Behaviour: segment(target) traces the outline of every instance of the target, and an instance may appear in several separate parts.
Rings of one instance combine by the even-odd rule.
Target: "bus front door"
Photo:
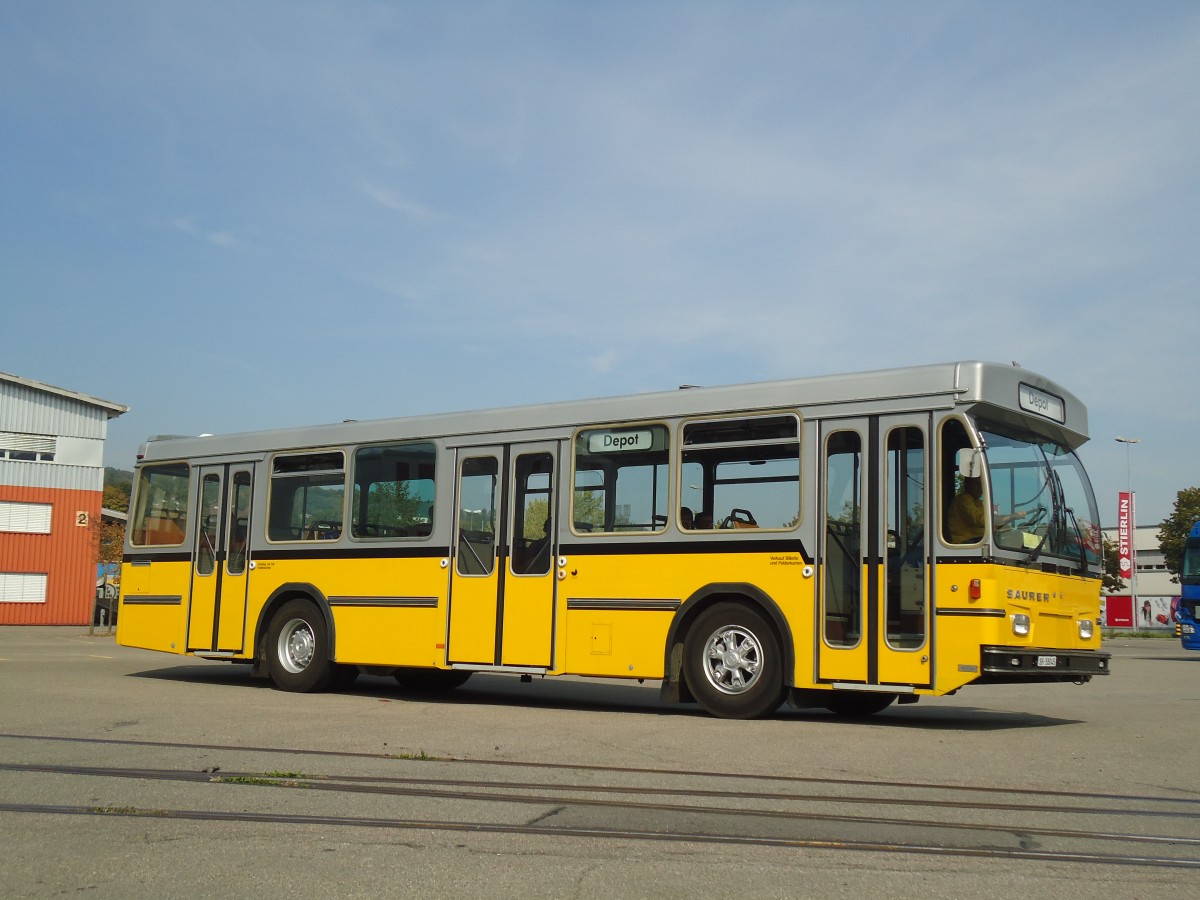
[[[253,474],[253,463],[203,466],[199,468],[197,508],[199,512],[193,556],[193,568],[189,602],[187,650],[227,653],[235,653],[243,650],[247,599],[248,550]]]
[[[459,452],[454,555],[452,567],[447,651],[449,662],[466,665],[550,668],[553,640],[556,557],[553,515],[555,502],[557,445],[546,443],[467,449]]]
[[[928,415],[898,415],[826,421],[821,425],[821,520],[824,524],[819,544],[819,570],[821,574],[820,635],[817,667],[819,680],[846,689],[899,691],[932,684],[929,589],[931,573],[927,548],[929,493]]]

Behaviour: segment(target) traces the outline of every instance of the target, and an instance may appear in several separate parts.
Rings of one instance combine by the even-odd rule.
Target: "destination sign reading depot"
[[[1065,405],[1062,399],[1056,396],[1040,390],[1021,382],[1019,386],[1019,404],[1022,409],[1054,420],[1061,423],[1065,422]]]
[[[589,435],[588,449],[591,454],[604,453],[623,452],[653,449],[653,432],[649,430],[637,430],[633,431],[595,432]]]

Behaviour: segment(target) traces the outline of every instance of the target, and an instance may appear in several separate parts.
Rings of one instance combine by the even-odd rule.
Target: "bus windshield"
[[[1200,526],[1194,526],[1192,535],[1188,537],[1185,544],[1180,572],[1181,580],[1188,584],[1200,584],[1200,533],[1196,533],[1200,528]]]
[[[1042,557],[1064,558],[1086,570],[1099,568],[1101,542],[1098,513],[1093,491],[1082,465],[1073,451],[1050,439],[997,424],[981,422],[979,428],[990,472],[993,510],[993,531],[997,548],[1024,552],[1031,563]]]

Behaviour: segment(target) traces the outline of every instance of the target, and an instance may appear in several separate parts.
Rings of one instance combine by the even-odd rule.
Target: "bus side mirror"
[[[957,455],[958,471],[963,478],[981,478],[983,473],[982,450],[975,448],[967,448],[958,451]]]

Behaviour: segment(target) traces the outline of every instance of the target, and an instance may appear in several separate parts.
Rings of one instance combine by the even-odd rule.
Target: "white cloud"
[[[410,200],[390,189],[374,184],[367,183],[362,187],[368,197],[376,203],[388,209],[402,213],[412,219],[423,221],[442,217],[431,209]]]
[[[230,230],[211,230],[199,228],[194,217],[183,216],[173,218],[169,222],[170,226],[177,231],[219,247],[226,249],[237,249],[243,246],[243,242]]]

